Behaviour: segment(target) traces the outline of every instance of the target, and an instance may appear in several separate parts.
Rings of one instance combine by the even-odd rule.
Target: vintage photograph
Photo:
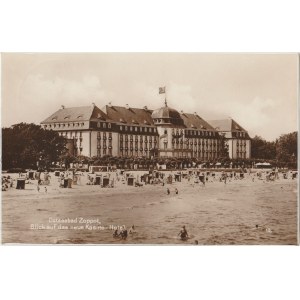
[[[1,199],[2,219],[2,244],[166,245],[298,245],[298,125],[299,53],[1,53],[2,125],[2,195]]]

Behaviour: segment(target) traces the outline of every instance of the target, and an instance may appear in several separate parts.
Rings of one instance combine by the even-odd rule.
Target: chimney
[[[182,109],[180,112],[182,115],[184,113]]]
[[[148,110],[148,107],[146,106],[144,106],[144,110]]]
[[[126,109],[129,109],[129,105],[127,103],[126,105]]]
[[[197,112],[194,112],[194,115],[197,116]]]
[[[63,105],[61,105],[61,109],[65,109],[65,106]]]
[[[108,105],[110,107],[112,107],[112,102],[109,102]]]
[[[95,107],[95,103],[93,101],[92,103],[92,107]]]

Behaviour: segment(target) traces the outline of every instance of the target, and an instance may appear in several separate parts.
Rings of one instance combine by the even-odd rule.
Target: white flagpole
[[[167,108],[167,96],[166,89],[167,91],[166,87],[167,86],[164,87],[165,93],[165,105]]]

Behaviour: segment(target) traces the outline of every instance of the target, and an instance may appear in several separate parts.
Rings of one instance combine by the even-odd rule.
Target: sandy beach
[[[258,180],[254,174],[247,174],[243,180],[232,180],[225,183],[218,180],[218,173],[215,179],[211,178],[204,185],[187,179],[169,184],[145,185],[141,187],[128,186],[121,180],[115,183],[115,188],[102,188],[97,185],[86,185],[84,175],[80,185],[74,185],[70,188],[60,188],[58,178],[51,174],[50,186],[42,186],[38,193],[37,188],[37,181],[33,180],[22,190],[11,188],[2,193],[2,243],[53,244],[169,244],[192,245],[197,240],[200,245],[297,245],[297,181],[291,178],[272,181]],[[127,239],[113,238],[113,230],[124,224],[128,229],[134,224],[136,232],[129,235]],[[178,233],[184,224],[189,234],[189,240],[181,241],[178,237]],[[18,174],[10,174],[15,179]],[[180,192],[175,195],[175,187]],[[167,196],[167,188],[171,190]]]

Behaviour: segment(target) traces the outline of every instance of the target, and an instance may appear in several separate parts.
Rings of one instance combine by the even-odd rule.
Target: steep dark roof
[[[129,107],[129,108],[118,106],[112,106],[106,105],[102,110],[105,112],[109,119],[110,119],[115,122],[136,125],[149,125],[153,126],[154,125],[153,120],[151,116],[152,112],[152,110],[136,108],[133,108]]]
[[[49,117],[40,123],[49,123],[64,122],[85,121],[89,120],[93,118],[97,119],[100,118],[106,121],[107,117],[104,112],[100,110],[97,106],[82,106],[80,107],[62,108],[57,111],[54,113]]]
[[[163,106],[165,107],[162,107],[153,111],[152,116],[152,118],[156,119],[161,118],[167,118],[176,119],[180,119],[180,115],[178,111],[174,109],[167,106]]]
[[[183,113],[180,115],[184,122],[184,125],[188,128],[205,130],[209,130],[214,131],[214,129],[212,126],[199,116],[195,114],[185,113]]]
[[[229,131],[227,132],[232,131],[247,132],[244,128],[240,126],[237,122],[230,118],[226,119],[220,120],[212,120],[208,121],[209,125],[210,123],[212,127],[219,131],[225,131],[223,132]]]

